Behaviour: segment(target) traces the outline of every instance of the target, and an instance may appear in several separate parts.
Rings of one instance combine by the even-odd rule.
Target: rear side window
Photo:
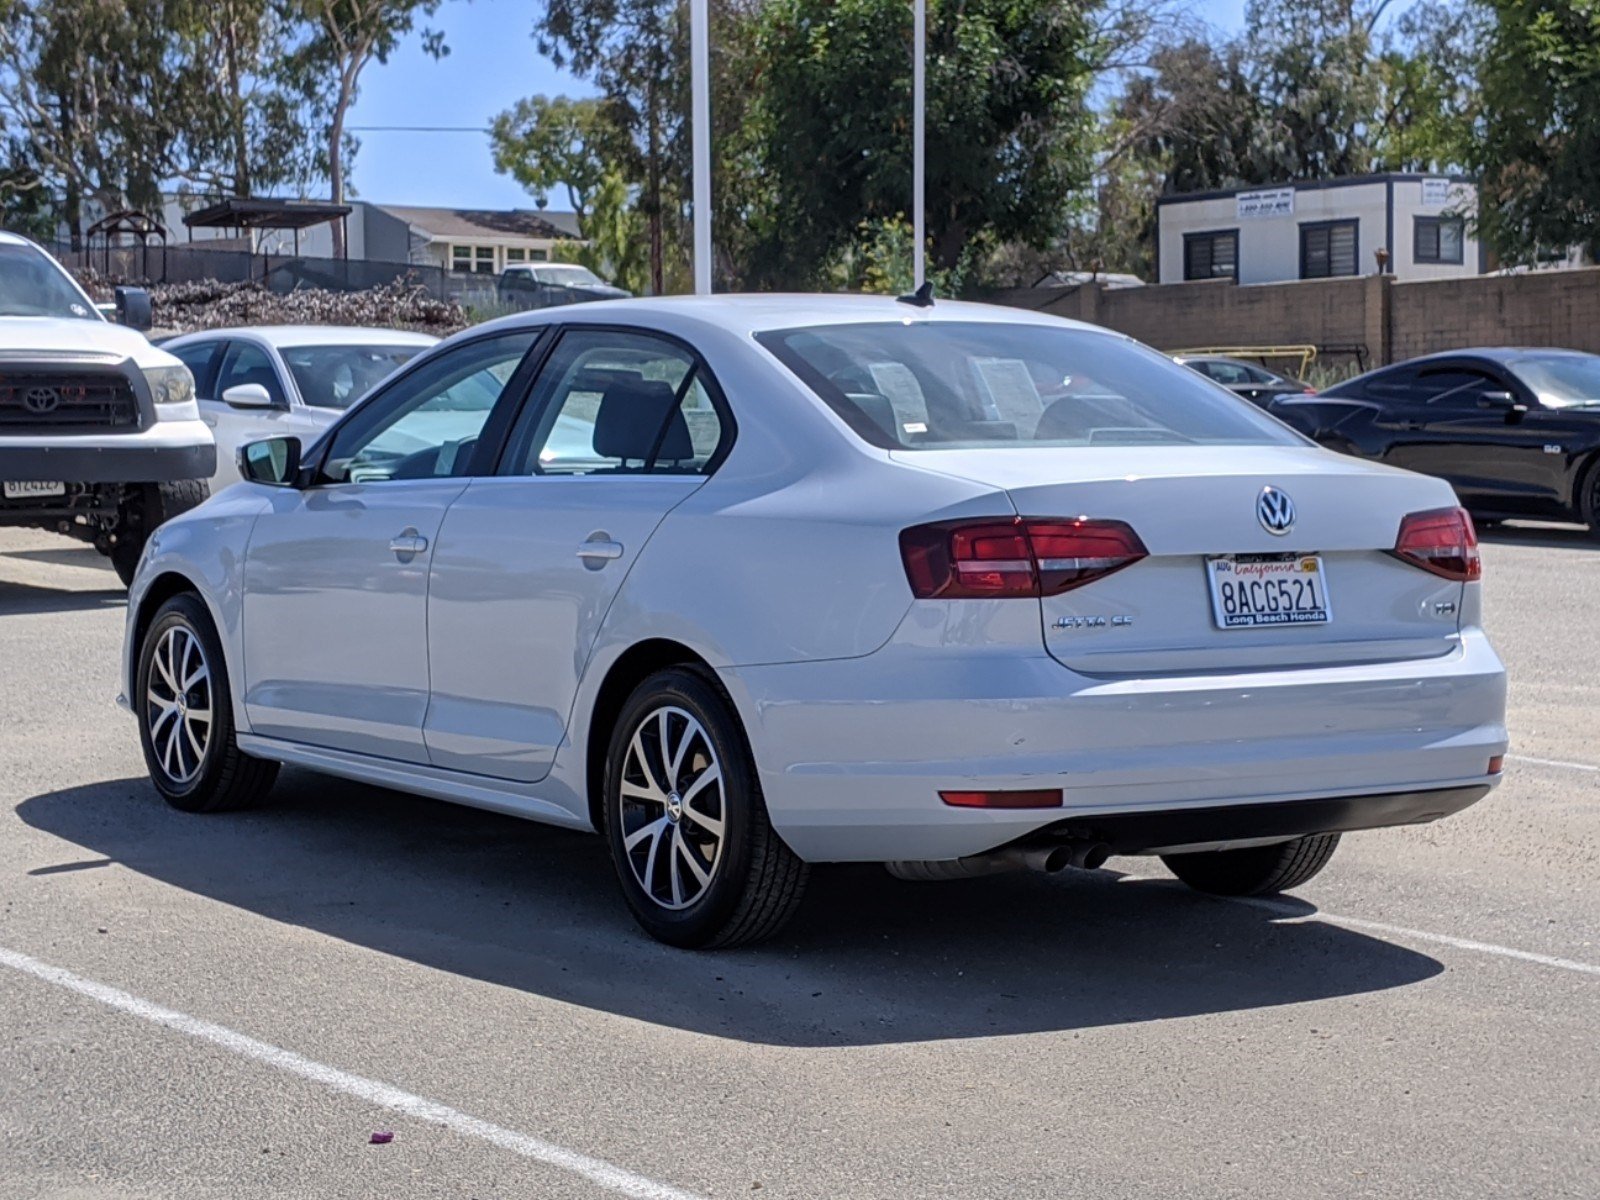
[[[866,442],[888,449],[1167,444],[1298,444],[1300,440],[1275,421],[1159,353],[1112,335],[1067,327],[977,322],[899,322],[812,327],[760,333],[757,340],[796,373]]]

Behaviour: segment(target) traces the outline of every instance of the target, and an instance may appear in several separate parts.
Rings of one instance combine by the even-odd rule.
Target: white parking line
[[[1305,913],[1297,907],[1262,898],[1236,898],[1236,902],[1278,913],[1294,921],[1323,921],[1337,925],[1380,933],[1403,939],[1446,945],[1458,949],[1497,956],[1600,977],[1600,965],[1457,937],[1320,911]]]
[[[1562,760],[1556,760],[1518,754],[1507,754],[1508,761],[1526,763],[1534,765],[1593,773],[1600,773],[1600,766]]]
[[[588,1156],[465,1114],[458,1110],[392,1086],[328,1066],[213,1023],[192,1017],[0,946],[0,964],[67,989],[112,1008],[298,1076],[366,1102],[489,1143],[527,1158],[578,1175],[613,1193],[642,1200],[700,1200],[695,1195]]]

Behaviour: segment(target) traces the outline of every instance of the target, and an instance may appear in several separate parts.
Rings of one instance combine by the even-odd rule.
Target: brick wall
[[[1397,284],[1393,285],[1387,309],[1393,362],[1425,353],[1471,346],[1558,346],[1600,353],[1600,268]]]
[[[999,293],[993,300],[1115,328],[1163,350],[1309,344],[1321,348],[1327,358],[1350,356],[1369,367],[1435,351],[1478,345],[1534,345],[1571,347],[1600,353],[1600,268],[1404,283],[1376,276],[1244,286],[1213,281],[1118,289],[1090,283],[1066,289],[1021,289]]]

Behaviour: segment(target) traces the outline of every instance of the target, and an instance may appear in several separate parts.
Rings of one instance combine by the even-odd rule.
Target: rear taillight
[[[1482,573],[1481,560],[1474,528],[1469,513],[1458,507],[1414,513],[1403,518],[1393,554],[1403,560],[1447,579],[1464,582],[1480,579]]]
[[[900,533],[900,544],[907,577],[917,599],[1036,597],[1059,594],[1109,574],[1148,556],[1145,546],[1129,526],[1119,521],[1086,519],[1014,518],[941,522],[913,527]]]

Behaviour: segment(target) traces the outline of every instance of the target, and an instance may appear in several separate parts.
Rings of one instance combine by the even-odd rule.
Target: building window
[[[1300,278],[1307,279],[1358,275],[1358,222],[1354,220],[1304,223],[1300,227]]]
[[[1464,218],[1458,217],[1416,216],[1414,220],[1413,262],[1436,264],[1462,264],[1464,260]]]
[[[1184,277],[1186,281],[1237,277],[1238,230],[1227,230],[1184,234]]]
[[[494,246],[485,246],[452,245],[451,250],[451,266],[452,270],[493,274],[496,268]]]
[[[527,252],[525,248],[513,247],[506,248],[506,259],[507,263],[519,263],[527,261]]]
[[[529,261],[536,262],[546,262],[549,258],[548,252],[543,249],[531,249],[529,252]]]

